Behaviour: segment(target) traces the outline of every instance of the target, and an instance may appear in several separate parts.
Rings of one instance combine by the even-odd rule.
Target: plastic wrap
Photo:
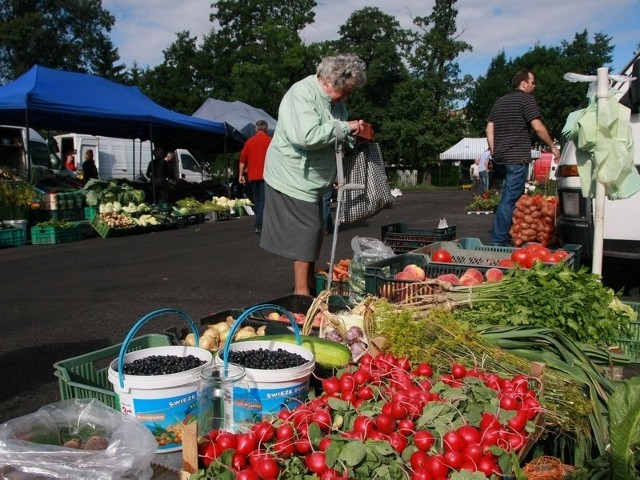
[[[351,304],[355,304],[363,300],[366,296],[365,279],[365,269],[368,264],[389,258],[395,256],[392,249],[380,240],[368,237],[361,237],[357,236],[352,239],[351,244],[354,254],[353,258],[350,265],[349,280],[349,300]]]
[[[124,415],[95,399],[71,399],[45,406],[31,414],[10,420],[0,426],[0,478],[5,479],[150,479],[152,474],[150,463],[155,454],[157,445],[151,432],[133,417]],[[89,450],[69,448],[60,445],[73,438],[79,438],[83,442],[96,435],[104,437],[109,444],[105,450]]]

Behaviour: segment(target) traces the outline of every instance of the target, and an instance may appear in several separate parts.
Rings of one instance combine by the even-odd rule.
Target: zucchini
[[[317,337],[301,335],[302,341],[301,346],[314,354],[315,361],[318,365],[329,368],[339,368],[344,366],[351,362],[352,358],[351,350],[345,345],[329,340]],[[296,338],[294,334],[281,334],[277,335],[257,336],[236,341],[236,342],[265,341],[274,341],[292,344],[296,345]]]

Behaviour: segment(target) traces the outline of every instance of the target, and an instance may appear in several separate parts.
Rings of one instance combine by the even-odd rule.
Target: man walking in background
[[[239,172],[239,183],[244,185],[246,180],[244,174],[246,169],[248,178],[249,194],[252,201],[255,207],[255,219],[254,226],[256,234],[261,234],[264,205],[264,179],[263,179],[265,159],[267,150],[271,142],[271,137],[267,134],[268,124],[265,120],[258,120],[256,123],[256,134],[246,141],[240,155]]]
[[[498,246],[507,246],[511,244],[510,230],[512,223],[512,217],[516,202],[523,193],[528,174],[531,157],[531,137],[530,132],[532,128],[540,140],[549,146],[555,158],[559,158],[560,152],[547,130],[541,119],[541,112],[532,94],[535,89],[535,78],[533,73],[528,70],[519,70],[512,79],[513,90],[497,100],[491,110],[486,128],[486,134],[489,147],[494,162],[504,168],[504,181],[501,199],[496,212],[492,231],[491,244]]]
[[[491,153],[489,147],[481,154],[480,158],[478,168],[480,180],[480,194],[482,194],[488,190],[489,190],[489,163],[491,159]]]

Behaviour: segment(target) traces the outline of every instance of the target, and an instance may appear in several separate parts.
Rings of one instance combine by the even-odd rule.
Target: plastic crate
[[[26,244],[25,232],[22,228],[0,228],[0,247],[8,247],[15,246],[20,247]]]
[[[98,234],[103,238],[109,238],[125,236],[140,233],[145,230],[137,226],[133,226],[121,228],[112,228],[97,215],[91,220],[91,225]]]
[[[465,268],[474,267],[484,273],[490,268],[500,268],[506,272],[507,268],[498,266],[501,259],[509,259],[516,248],[510,247],[483,245],[478,238],[465,238],[452,242],[437,242],[425,247],[414,250],[410,253],[428,255],[429,256],[438,249],[446,249],[452,256],[452,263],[429,262],[436,265],[440,268],[436,274],[447,273],[464,273]],[[566,265],[575,270],[579,270],[581,245],[566,244],[561,248],[569,253],[563,261]],[[450,265],[463,268],[448,269]]]
[[[640,363],[640,302],[630,302],[624,301],[623,303],[632,307],[639,317],[638,319],[630,324],[629,332],[621,337],[619,340],[620,347],[623,353],[628,355],[634,363]]]
[[[81,224],[75,224],[71,227],[40,226],[38,225],[31,227],[31,242],[33,245],[42,244],[57,244],[81,240],[84,238],[83,230]]]
[[[54,374],[58,379],[61,400],[88,398],[98,399],[112,408],[116,409],[114,392],[111,384],[108,379],[109,364],[118,357],[122,343],[93,352],[54,363]],[[127,352],[135,351],[153,347],[168,346],[172,344],[168,336],[161,334],[151,334],[134,338],[130,343]]]
[[[428,259],[425,255],[412,253],[402,254],[369,264],[365,268],[365,292],[368,294],[389,299],[392,303],[402,301],[413,295],[424,295],[433,293],[433,289],[428,285],[409,280],[404,280],[396,279],[395,275],[404,269],[407,265],[414,264],[424,269],[428,277],[439,276],[435,274],[436,270],[432,269]],[[457,273],[454,271],[446,273]]]
[[[349,297],[349,281],[335,281],[335,280],[331,282],[331,295],[337,295],[343,297],[346,301]],[[327,288],[328,280],[328,273],[322,273],[320,272],[315,275],[316,292],[319,293],[323,291]]]
[[[381,227],[381,235],[382,241],[392,249],[396,253],[405,253],[436,242],[453,240],[456,236],[456,225],[443,228],[438,228],[429,230],[413,229],[409,228],[406,223],[396,223],[387,225]]]
[[[84,219],[90,222],[91,221],[98,215],[99,211],[99,207],[95,206],[91,206],[89,207],[84,207]]]
[[[204,223],[205,219],[205,213],[199,213],[181,214],[174,211],[172,215],[183,222],[188,225],[195,224],[199,224]]]

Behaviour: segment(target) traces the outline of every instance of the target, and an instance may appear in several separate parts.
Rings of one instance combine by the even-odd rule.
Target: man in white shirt
[[[481,194],[485,192],[489,189],[489,163],[491,159],[491,154],[490,149],[487,148],[480,157],[480,161],[478,167],[479,174],[480,178],[480,192]]]

